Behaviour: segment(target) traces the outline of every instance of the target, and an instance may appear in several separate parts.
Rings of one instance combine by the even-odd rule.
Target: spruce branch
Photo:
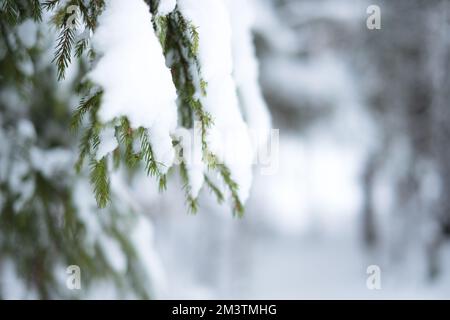
[[[128,167],[131,168],[135,167],[140,160],[140,155],[133,152],[133,143],[135,135],[135,131],[131,127],[129,121],[125,116],[120,119],[120,123],[117,127],[117,134],[119,143],[124,146],[124,150],[125,162]]]
[[[50,11],[54,10],[59,4],[60,2],[60,0],[47,0],[42,3],[42,6],[45,10]]]
[[[204,174],[204,180],[207,186],[208,186],[212,193],[214,193],[216,197],[218,203],[220,204],[224,201],[224,197],[222,192],[220,190],[213,182],[208,176],[207,174]]]
[[[105,0],[93,0],[89,1],[77,0],[71,0],[64,3],[64,5],[57,9],[58,4],[63,3],[59,0],[50,0],[43,3],[41,7],[49,11],[56,10],[52,17],[52,21],[60,30],[55,51],[55,56],[53,60],[56,63],[58,75],[58,80],[64,79],[66,70],[72,60],[73,48],[76,58],[80,58],[89,47],[89,35],[76,41],[76,37],[74,25],[80,24],[83,25],[85,30],[90,32],[95,30],[98,18],[103,11],[105,6]],[[74,16],[74,12],[69,10],[72,6],[76,6],[82,16],[79,22]],[[89,50],[89,55],[94,56],[93,50]],[[29,0],[33,2],[38,0]]]
[[[42,21],[42,8],[39,0],[29,0],[29,6],[31,7],[32,15],[32,16],[35,21],[40,22]]]
[[[152,176],[161,176],[157,163],[154,158],[152,147],[150,143],[148,132],[148,130],[142,127],[141,126],[138,130],[139,138],[140,136],[141,148],[141,158],[143,159],[147,175]]]
[[[244,213],[244,207],[239,197],[238,193],[239,185],[231,178],[231,174],[229,169],[228,168],[228,167],[223,164],[217,164],[217,168],[221,176],[228,188],[231,194],[231,197],[233,201],[233,213],[234,215],[238,215],[238,217],[242,217]]]
[[[74,115],[72,118],[72,123],[81,123],[82,119],[81,118],[87,113],[89,113],[89,117],[90,119],[88,128],[84,131],[80,140],[79,147],[79,156],[77,161],[75,164],[75,168],[77,172],[80,172],[84,162],[85,158],[95,152],[97,148],[100,143],[100,139],[99,135],[101,127],[97,120],[97,112],[100,106],[101,91],[98,92],[98,99],[92,99],[90,103],[88,108],[81,108],[78,117]],[[97,95],[92,96],[96,97]]]
[[[41,22],[42,18],[42,8],[39,0],[2,0],[0,4],[0,16],[5,22],[11,26],[14,26],[30,18],[37,22]]]
[[[189,212],[194,214],[197,213],[198,209],[198,203],[197,199],[192,197],[191,192],[191,187],[189,181],[186,165],[185,166],[184,160],[180,165],[180,175],[182,179],[183,183],[183,188],[185,191],[186,199],[186,203],[188,207]]]
[[[94,192],[98,207],[101,208],[105,208],[110,199],[110,185],[108,175],[107,163],[107,159],[108,158],[104,157],[98,161],[94,160],[91,162],[91,166],[90,181],[94,188]]]
[[[103,96],[103,90],[99,90],[90,96],[86,96],[81,99],[79,105],[75,111],[72,117],[71,122],[71,129],[74,130],[78,130],[78,129],[82,123],[83,120],[86,113],[90,110],[94,108],[98,109],[100,105],[102,94]]]
[[[72,27],[68,26],[64,26],[60,33],[58,38],[56,47],[55,56],[52,62],[56,62],[58,76],[58,80],[61,80],[65,78],[65,72],[67,68],[71,62],[72,50],[74,43],[74,31]]]
[[[13,0],[4,0],[2,5],[1,8],[2,18],[4,17],[8,23],[8,24],[13,25],[17,24],[18,21],[20,16],[20,9],[18,6],[19,2],[17,2]]]
[[[172,76],[179,99],[179,110],[182,127],[194,128],[194,120],[200,121],[200,127],[203,158],[209,169],[214,170],[218,173],[230,192],[233,203],[233,213],[241,217],[244,209],[238,194],[239,185],[232,179],[230,169],[224,164],[219,163],[217,156],[209,149],[207,138],[208,130],[214,125],[212,117],[204,108],[201,97],[207,95],[207,83],[202,77],[200,62],[198,58],[199,44],[199,33],[197,28],[188,20],[184,18],[178,8],[166,16],[156,16],[153,20],[153,24],[167,58],[170,50]],[[100,141],[100,132],[105,125],[114,125],[118,146],[111,154],[115,169],[123,160],[129,168],[134,168],[139,162],[143,162],[146,174],[157,178],[160,191],[166,190],[167,176],[160,171],[160,164],[155,159],[148,129],[143,127],[133,129],[127,117],[116,118],[106,124],[97,121],[97,112],[101,103],[102,91],[98,90],[91,94],[94,88],[93,84],[82,84],[82,90],[87,92],[81,100],[72,118],[71,127],[76,130],[82,125],[84,117],[89,114],[90,120],[81,137],[79,148],[79,158],[76,164],[76,168],[79,172],[86,157],[90,160],[91,168],[91,180],[98,205],[103,208],[109,200],[109,183],[107,165],[107,155],[98,161],[96,155]],[[54,15],[54,19],[62,28],[59,36],[54,59],[58,68],[58,79],[64,78],[65,71],[71,61],[72,51],[75,51],[75,56],[80,58],[89,46],[89,37],[85,37],[75,42],[74,30],[66,25],[67,15],[60,11]],[[94,0],[87,3],[80,0],[72,0],[71,2],[80,3],[81,20],[87,29],[94,31],[97,19],[104,7],[104,0]],[[195,213],[198,209],[197,199],[192,197],[187,168],[183,161],[180,166],[180,175],[183,181],[189,211]],[[205,171],[204,176],[205,183],[216,197],[218,202],[223,202],[224,196],[220,189],[211,181]],[[46,8],[55,8],[59,1],[51,1],[46,4]],[[136,142],[141,146],[139,151],[132,150]]]
[[[190,21],[184,17],[180,10],[176,6],[175,10],[165,17],[158,17],[154,22],[155,31],[159,37],[163,50],[166,55],[170,51],[172,63],[171,67],[173,80],[176,87],[180,102],[179,107],[179,112],[181,116],[181,124],[187,128],[193,128],[194,119],[198,120],[200,124],[203,160],[207,164],[208,169],[218,171],[225,184],[230,191],[233,202],[233,213],[242,216],[244,211],[244,208],[238,194],[238,185],[231,177],[230,169],[224,164],[219,162],[217,156],[209,149],[207,138],[209,128],[214,125],[212,117],[209,113],[205,111],[201,100],[198,96],[198,91],[203,96],[207,96],[207,87],[208,83],[203,79],[201,69],[201,64],[198,57],[199,43],[199,35],[198,28]],[[187,201],[191,207],[196,208],[196,199],[191,199],[189,195],[189,187],[186,167],[182,163],[180,167],[180,173],[184,181],[187,194]],[[223,195],[220,191],[205,174],[205,182],[211,190],[216,196],[219,202],[223,201]]]
[[[170,47],[176,51],[171,53],[174,55],[174,63],[172,67],[174,80],[177,90],[177,92],[181,99],[180,111],[182,118],[181,120],[183,125],[188,128],[192,128],[194,116],[201,122],[201,132],[203,153],[208,151],[206,139],[207,131],[211,126],[213,121],[211,115],[205,111],[201,102],[196,93],[198,88],[204,97],[206,93],[207,82],[202,79],[200,63],[198,59],[199,35],[196,27],[189,21],[188,22],[177,8],[166,17],[165,20],[158,20],[156,31],[164,41],[161,43],[166,53]],[[193,79],[200,79],[197,84]],[[191,74],[195,69],[196,74]],[[194,70],[190,66],[195,66]]]
[[[191,39],[191,45],[189,46],[191,57],[197,57],[199,46],[199,37],[198,28],[190,22],[188,22],[188,27]]]
[[[161,175],[160,174],[159,180],[159,184],[158,186],[159,192],[163,192],[163,191],[167,190],[167,175],[165,174]]]
[[[89,46],[89,42],[88,38],[82,38],[77,41],[75,48],[75,56],[78,58],[80,58]]]
[[[75,164],[75,169],[77,173],[80,173],[84,162],[85,157],[90,153],[91,148],[90,143],[93,132],[93,128],[88,128],[90,129],[85,130],[80,140],[78,148],[79,148],[79,153],[78,158]]]

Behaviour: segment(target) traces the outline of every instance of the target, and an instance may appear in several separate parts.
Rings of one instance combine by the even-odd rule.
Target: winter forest
[[[450,0],[0,0],[0,299],[410,299],[450,299]]]

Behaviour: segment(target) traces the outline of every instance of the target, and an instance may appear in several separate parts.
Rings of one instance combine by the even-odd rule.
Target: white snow
[[[230,20],[227,9],[223,0],[178,0],[178,6],[183,15],[198,28],[199,36],[199,56],[202,68],[202,75],[206,81],[227,75],[231,75],[232,69],[231,40],[231,31]]]
[[[163,294],[165,289],[165,276],[158,255],[154,248],[153,241],[153,230],[151,220],[144,217],[144,210],[140,204],[140,201],[134,197],[124,180],[124,175],[120,171],[111,173],[111,187],[114,194],[120,197],[121,201],[116,203],[118,210],[131,224],[121,230],[129,230],[128,234],[146,274],[151,278],[148,284],[151,286],[152,294],[157,295]],[[86,228],[86,240],[89,246],[100,245],[106,254],[106,259],[116,272],[124,275],[127,271],[128,262],[122,248],[117,240],[112,238],[104,231],[102,219],[111,219],[108,215],[99,215],[95,200],[86,181],[82,180],[78,180],[76,184],[74,197],[80,217]],[[116,295],[110,292],[115,288],[109,283],[102,283],[100,280],[96,285],[94,290],[87,292],[88,298],[104,296],[115,298],[119,297],[120,289]]]
[[[30,150],[30,158],[32,167],[36,170],[39,171],[48,178],[50,178],[58,173],[65,173],[67,169],[71,167],[73,160],[73,155],[72,151],[62,148],[41,149],[37,147],[33,146]]]
[[[107,253],[105,256],[107,260],[112,267],[116,272],[124,274],[127,271],[128,263],[127,259],[119,242],[106,234],[103,233],[99,235],[98,241],[103,251]]]
[[[158,8],[158,15],[166,15],[173,11],[176,5],[176,0],[160,0]]]
[[[36,132],[32,122],[26,119],[20,119],[18,122],[17,127],[18,133],[21,137],[34,140],[36,137]]]
[[[19,275],[18,271],[18,266],[13,260],[9,258],[4,258],[0,263],[0,287],[2,295],[8,300],[27,299],[37,299],[38,297],[36,290],[26,285],[26,284]]]
[[[260,145],[267,142],[271,126],[271,119],[265,102],[262,95],[258,80],[259,74],[258,69],[258,65],[253,44],[252,31],[254,20],[254,2],[250,0],[246,1],[236,0],[227,0],[227,4],[230,12],[232,32],[233,74],[236,84],[240,101],[240,105],[247,123],[253,135],[259,136],[256,143]]]
[[[14,161],[9,163],[10,167],[7,174],[9,177],[8,181],[11,191],[16,193],[19,197],[14,203],[14,210],[20,211],[25,203],[30,200],[33,195],[35,190],[35,186],[33,178],[26,178],[30,170],[29,164],[24,161]]]
[[[151,16],[148,6],[142,0],[132,0],[128,1],[108,1],[105,12],[99,17],[99,26],[92,39],[94,49],[102,55],[97,64],[88,77],[105,89],[99,115],[100,121],[107,122],[112,120],[116,117],[127,116],[133,128],[142,127],[148,128],[150,132],[150,138],[156,160],[163,165],[159,168],[164,172],[173,164],[174,152],[170,137],[171,131],[175,129],[177,122],[176,93],[169,70],[167,69],[161,47],[152,27]]]
[[[96,159],[97,161],[101,159],[112,151],[117,148],[118,144],[117,140],[115,136],[115,131],[113,127],[105,127],[100,133],[100,142],[96,155]]]
[[[38,28],[36,23],[31,19],[28,19],[18,26],[18,30],[17,31],[19,39],[26,48],[31,48],[36,45],[36,44],[38,37]]]
[[[100,223],[99,218],[95,211],[96,205],[95,199],[91,191],[91,188],[89,184],[86,180],[78,179],[75,184],[74,187],[73,195],[77,210],[79,217],[86,229],[86,242],[93,248],[96,238],[100,235],[102,231],[102,227]]]
[[[247,126],[240,112],[235,83],[232,76],[233,66],[232,62],[231,31],[230,17],[224,0],[179,0],[178,3],[181,13],[198,28],[199,36],[199,57],[203,78],[207,83],[207,96],[201,98],[205,110],[212,115],[214,123],[207,138],[211,151],[217,155],[230,170],[232,178],[239,184],[239,197],[244,203],[248,197],[251,185],[253,152]]]
[[[139,257],[139,261],[142,262],[147,273],[150,278],[150,285],[152,288],[152,292],[156,298],[163,296],[167,290],[166,275],[158,253],[155,249],[154,244],[154,229],[151,221],[140,214],[137,220],[130,237],[133,244]]]
[[[190,196],[196,200],[204,181],[204,174],[206,167],[202,159],[202,149],[200,131],[198,124],[194,129],[188,130],[184,128],[179,128],[174,136],[180,143],[183,152],[182,159],[178,160],[184,161],[187,171],[190,189],[189,190]]]

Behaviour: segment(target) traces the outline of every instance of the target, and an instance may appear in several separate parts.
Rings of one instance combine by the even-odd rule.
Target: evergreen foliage
[[[208,129],[215,124],[209,113],[205,111],[201,101],[195,93],[199,91],[203,96],[207,95],[207,82],[203,80],[201,72],[201,65],[198,58],[199,38],[197,27],[184,17],[177,6],[170,14],[163,16],[157,13],[158,1],[145,1],[149,4],[153,17],[153,25],[161,43],[165,55],[171,54],[171,63],[170,68],[179,99],[178,109],[181,125],[186,128],[193,128],[194,122],[199,120],[201,132],[203,159],[211,173],[217,172],[229,190],[233,203],[233,212],[241,216],[245,210],[237,192],[238,186],[231,177],[229,169],[218,161],[216,156],[209,149],[207,141]],[[122,151],[118,150],[107,156],[114,158],[114,163],[119,166],[122,161],[129,167],[135,167],[138,163],[142,163],[148,176],[157,177],[161,191],[166,188],[166,177],[161,172],[154,158],[147,128],[131,128],[127,118],[117,119],[107,124],[98,122],[96,114],[101,105],[101,89],[90,83],[82,91],[83,96],[78,107],[73,116],[71,127],[76,130],[81,129],[82,133],[79,146],[79,159],[76,165],[77,172],[82,169],[84,160],[87,156],[91,163],[97,164],[96,155],[100,131],[107,125],[115,126],[119,134],[117,140]],[[74,49],[76,57],[82,57],[83,53],[89,46],[89,37],[84,37],[75,44],[75,31],[80,28],[78,24],[82,25],[85,30],[95,31],[97,20],[103,10],[105,5],[104,1],[90,1],[88,6],[82,1],[70,1],[58,9],[58,0],[44,2],[44,8],[53,12],[53,21],[60,30],[60,34],[57,43],[54,60],[58,70],[58,79],[63,79],[67,68],[71,62]],[[91,181],[97,197],[99,207],[104,207],[109,200],[108,189],[105,185],[99,185],[106,180],[91,176]],[[74,13],[69,8],[74,5],[79,6],[82,18],[74,24],[68,25],[69,17]],[[206,184],[222,203],[224,196],[210,178],[206,178]],[[186,194],[189,210],[196,213],[198,207],[197,200],[192,198],[189,194],[190,187],[186,187]],[[180,169],[181,176],[185,184],[189,186],[189,179],[185,171],[186,167],[182,165]],[[137,139],[142,149],[138,152],[133,151],[132,147]],[[83,119],[89,113],[90,121],[83,127]],[[90,57],[95,56],[95,52],[90,48]]]
[[[61,281],[66,275],[66,267],[75,263],[82,271],[83,289],[95,288],[99,281],[104,280],[114,284],[125,297],[133,296],[143,298],[150,298],[147,274],[128,235],[138,217],[125,204],[113,203],[108,209],[107,214],[93,207],[91,212],[83,212],[83,204],[78,203],[75,194],[86,180],[80,161],[89,155],[99,142],[99,126],[95,117],[102,93],[84,82],[81,87],[77,84],[85,72],[82,67],[75,77],[75,83],[67,84],[70,90],[89,90],[93,93],[82,100],[73,117],[70,112],[71,108],[58,90],[57,73],[53,67],[43,63],[41,58],[48,48],[43,34],[39,29],[37,43],[31,47],[24,46],[18,34],[18,26],[23,22],[30,19],[40,25],[42,18],[42,9],[56,8],[59,2],[54,0],[45,2],[16,0],[5,0],[0,2],[0,50],[2,54],[0,58],[0,138],[0,241],[0,268],[2,272],[12,265],[17,277],[24,283],[28,298],[81,298],[86,291],[69,291]],[[110,196],[106,158],[92,164],[92,179],[99,206],[104,207]],[[81,135],[80,148],[79,175],[72,174],[70,168],[75,159],[69,157],[75,153],[76,137],[67,129],[80,127],[85,119],[89,118],[90,128]],[[105,238],[120,248],[127,262],[125,274],[117,270],[108,258],[110,254],[102,242]],[[45,157],[54,153],[69,155],[68,168],[62,163],[57,163],[55,168],[46,162]],[[31,62],[34,73],[24,73],[22,65]],[[0,280],[0,297],[8,297],[8,293]],[[89,226],[93,224],[100,226],[95,235]],[[15,92],[19,93],[14,101],[8,98]],[[68,57],[66,49],[62,49],[64,57]],[[44,157],[35,159],[37,154]]]
[[[199,121],[201,129],[201,134],[203,155],[203,159],[211,171],[217,170],[228,187],[232,195],[233,203],[233,212],[240,216],[244,213],[244,208],[237,194],[238,185],[232,180],[228,168],[223,164],[219,164],[216,156],[209,150],[206,138],[208,129],[213,125],[213,120],[210,114],[205,111],[200,100],[196,95],[197,87],[204,97],[207,95],[207,82],[202,78],[201,67],[198,57],[199,38],[199,34],[196,27],[184,17],[177,7],[168,16],[157,16],[154,22],[155,29],[160,39],[164,52],[166,55],[170,52],[172,63],[170,67],[172,71],[173,79],[180,99],[179,110],[182,125],[187,128],[192,128],[195,121]],[[216,196],[220,203],[224,198],[218,187],[205,175],[205,180],[207,185]],[[195,212],[197,209],[196,199],[187,194],[187,200],[191,211]],[[183,179],[187,185],[189,184],[188,177],[183,174],[183,166],[180,170]],[[190,188],[186,188],[188,194]],[[195,69],[190,67],[195,65]]]
[[[27,163],[21,182],[30,184],[32,192],[26,197],[12,187],[8,177],[0,176],[0,221],[0,263],[10,261],[19,267],[18,276],[23,279],[34,294],[40,298],[63,297],[78,297],[75,293],[66,291],[57,285],[56,267],[77,263],[85,273],[84,284],[90,286],[100,279],[111,279],[118,287],[130,289],[136,296],[146,298],[151,295],[145,282],[145,273],[127,234],[137,216],[127,207],[116,201],[110,183],[111,171],[123,166],[133,173],[141,169],[156,180],[161,192],[167,188],[167,169],[155,159],[150,128],[132,127],[126,115],[103,124],[99,119],[98,112],[102,105],[104,89],[84,78],[97,57],[89,38],[95,32],[99,17],[105,8],[104,0],[59,0],[0,0],[0,44],[5,53],[0,59],[2,74],[0,78],[0,92],[14,87],[26,108],[18,108],[0,94],[0,134],[17,143],[5,158],[12,168],[17,161]],[[168,15],[162,16],[157,13],[158,1],[148,1],[153,19],[153,26],[168,62],[170,51],[171,70],[178,97],[179,126],[192,130],[195,122],[199,122],[203,160],[207,169],[204,175],[205,184],[221,204],[225,199],[225,193],[211,177],[218,176],[227,188],[233,201],[233,212],[240,217],[245,209],[237,193],[239,185],[232,179],[229,169],[210,150],[207,139],[208,131],[214,124],[214,120],[204,107],[198,93],[204,96],[208,95],[208,84],[202,77],[201,65],[198,57],[200,36],[199,31],[177,8]],[[96,220],[107,237],[121,248],[127,260],[126,277],[120,275],[108,259],[100,240],[88,240],[89,229],[74,198],[76,186],[86,180],[91,183],[99,213],[91,218]],[[58,33],[54,47],[53,67],[40,65],[40,58],[47,48],[43,41],[30,48],[25,47],[18,35],[18,26],[27,20],[34,21],[38,27],[44,21],[44,12],[48,12]],[[73,174],[67,170],[48,175],[33,163],[31,151],[37,148],[45,154],[60,149],[72,152],[78,138],[77,159],[71,159],[74,166]],[[69,88],[82,97],[71,116],[69,110],[73,109],[57,94],[57,81],[65,79],[68,67],[74,63],[79,71]],[[184,187],[188,212],[198,212],[199,202],[192,195],[186,164],[182,162],[178,168]],[[114,128],[117,147],[106,155],[99,154],[102,131],[108,128]],[[39,139],[22,139],[18,129],[20,120],[29,120]],[[22,71],[21,64],[25,61],[31,61],[34,71],[31,75]],[[17,243],[25,249],[16,253]],[[174,146],[179,142],[173,139]],[[38,36],[43,36],[40,30]]]

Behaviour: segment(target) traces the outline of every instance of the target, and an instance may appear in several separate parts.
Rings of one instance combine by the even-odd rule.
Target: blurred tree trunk
[[[363,237],[364,243],[367,247],[372,248],[377,244],[377,233],[374,202],[374,189],[377,171],[379,170],[380,164],[380,160],[379,156],[375,154],[370,156],[366,163],[362,181],[363,195],[364,202],[363,205]]]
[[[450,236],[450,201],[448,197],[450,193],[450,86],[450,43],[449,38],[450,34],[449,30],[450,24],[450,1],[443,1],[429,14],[430,34],[430,40],[429,69],[432,79],[432,90],[433,94],[432,107],[432,117],[434,125],[432,133],[433,148],[433,152],[440,177],[440,194],[435,207],[435,215],[439,226],[437,235],[435,233],[429,244],[428,250],[429,262],[429,275],[434,276],[439,273],[439,250],[444,240]]]

